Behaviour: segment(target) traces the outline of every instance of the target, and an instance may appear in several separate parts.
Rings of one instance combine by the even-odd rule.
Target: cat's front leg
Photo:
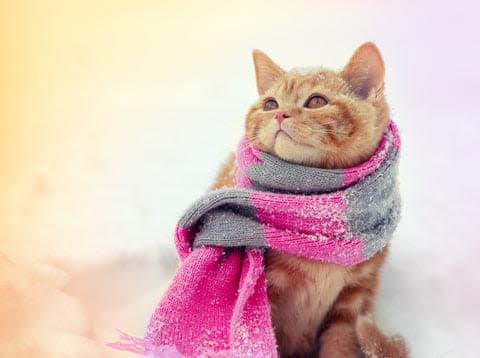
[[[359,301],[364,299],[361,296],[366,294],[363,288],[357,287],[353,288],[347,286],[340,294],[331,310],[325,323],[325,327],[319,338],[319,343],[320,347],[319,358],[346,358],[363,357],[356,333],[356,322],[359,312],[357,304],[353,301]]]
[[[331,307],[323,324],[323,329],[319,337],[320,350],[319,355],[320,358],[328,358],[333,357],[344,358],[362,357],[361,348],[357,337],[356,324],[359,316],[370,315],[373,309],[374,301],[380,278],[380,269],[383,265],[389,248],[385,247],[382,251],[378,252],[374,257],[358,265],[351,267],[348,281],[341,291]]]

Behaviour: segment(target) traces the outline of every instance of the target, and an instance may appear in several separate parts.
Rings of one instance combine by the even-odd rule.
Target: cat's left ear
[[[263,52],[257,49],[253,50],[253,59],[255,68],[257,88],[259,95],[263,95],[270,87],[280,76],[284,74],[284,71],[277,65]]]
[[[345,67],[340,73],[343,78],[348,81],[357,95],[363,99],[367,98],[372,90],[377,90],[383,86],[385,69],[383,60],[379,50],[375,44],[371,42],[368,42],[361,45],[354,53]]]

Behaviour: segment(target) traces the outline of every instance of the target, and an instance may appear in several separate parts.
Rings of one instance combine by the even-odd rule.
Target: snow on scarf
[[[124,342],[112,344],[115,348],[133,351],[151,357],[277,357],[276,343],[270,315],[264,266],[264,249],[271,248],[290,254],[345,266],[357,264],[368,259],[384,247],[390,239],[398,221],[400,206],[396,175],[400,140],[394,123],[390,122],[377,150],[369,160],[354,167],[336,170],[319,169],[290,163],[261,151],[245,138],[240,142],[236,156],[238,167],[236,178],[237,188],[227,188],[207,193],[190,207],[179,221],[174,239],[182,262],[171,284],[152,316],[144,338],[138,339],[123,335]]]

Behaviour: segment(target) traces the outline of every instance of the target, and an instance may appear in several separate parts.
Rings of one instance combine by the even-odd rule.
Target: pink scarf
[[[218,190],[207,194],[190,207],[180,220],[176,230],[175,241],[181,260],[180,266],[164,296],[152,315],[144,339],[139,339],[122,334],[121,341],[110,345],[114,348],[131,351],[151,357],[277,357],[276,343],[270,315],[264,266],[264,249],[271,248],[299,256],[346,266],[359,263],[371,257],[388,243],[399,218],[399,200],[396,182],[397,161],[400,142],[395,125],[391,121],[378,148],[368,161],[354,167],[340,170],[328,170],[292,164],[261,151],[245,138],[240,143],[237,154],[236,188]]]

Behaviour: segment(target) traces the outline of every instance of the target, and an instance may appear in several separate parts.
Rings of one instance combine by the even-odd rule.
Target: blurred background
[[[207,190],[221,164],[241,136],[245,114],[256,94],[251,52],[254,47],[265,51],[284,68],[318,66],[340,69],[359,44],[373,40],[383,53],[386,65],[386,95],[402,135],[401,184],[404,206],[402,221],[385,268],[376,317],[385,331],[405,335],[414,357],[477,357],[480,350],[480,281],[476,272],[479,254],[479,171],[478,167],[480,70],[479,7],[475,1],[439,2],[371,1],[239,1],[106,1],[0,0],[0,357],[128,357],[105,347],[105,343],[116,339],[116,328],[141,336],[148,319],[174,271],[176,260],[172,235],[177,219],[189,204]]]

